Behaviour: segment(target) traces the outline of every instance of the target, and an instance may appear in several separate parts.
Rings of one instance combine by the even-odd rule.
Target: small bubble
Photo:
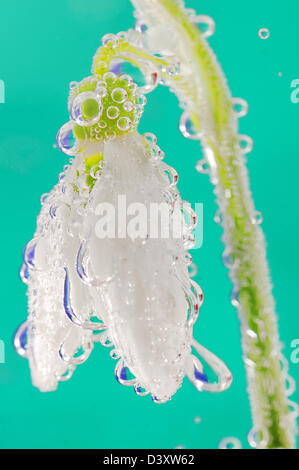
[[[106,113],[108,118],[111,119],[115,119],[119,116],[120,112],[118,108],[115,106],[109,106]]]
[[[202,136],[202,134],[195,129],[187,111],[185,111],[182,115],[180,120],[179,127],[180,130],[184,137],[185,137],[192,140],[200,140]]]
[[[201,421],[201,417],[199,416],[195,416],[194,421],[195,424],[199,424]]]
[[[197,162],[195,167],[198,172],[202,174],[206,174],[209,173],[209,167],[208,162],[204,159],[202,159]]]
[[[74,155],[76,146],[76,139],[73,132],[74,123],[73,122],[69,122],[62,126],[57,135],[57,145],[60,150],[64,153],[68,155]]]
[[[126,117],[122,117],[118,119],[117,124],[118,129],[122,130],[120,131],[125,131],[129,130],[130,126],[131,126],[131,122],[129,118]]]
[[[45,202],[48,196],[48,193],[43,194],[40,198],[40,202],[42,206]]]
[[[245,117],[248,112],[248,103],[244,100],[241,98],[234,98],[232,99],[233,109],[237,118]]]
[[[221,440],[219,444],[219,449],[241,449],[242,447],[240,440],[234,437],[226,437]]]
[[[261,28],[258,33],[259,37],[264,40],[264,39],[268,39],[270,35],[270,31],[266,28]]]
[[[252,220],[252,224],[255,225],[260,225],[263,221],[263,216],[261,212],[257,211],[255,211],[251,219]]]
[[[109,33],[109,34],[104,35],[102,39],[102,45],[105,46],[110,47],[108,48],[113,48],[117,47],[119,41],[116,35],[112,34]]]
[[[207,38],[214,34],[216,27],[214,20],[210,17],[206,15],[199,15],[193,16],[192,14],[192,21],[196,24],[198,25],[203,37]]]
[[[112,99],[117,103],[124,103],[126,100],[128,96],[128,95],[125,89],[121,88],[116,88],[112,91],[111,95]]]
[[[131,112],[133,110],[134,106],[132,102],[130,101],[126,101],[123,105],[123,109],[127,112]]]

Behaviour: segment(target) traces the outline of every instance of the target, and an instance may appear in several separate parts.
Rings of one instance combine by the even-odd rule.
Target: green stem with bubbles
[[[286,386],[286,370],[281,367],[282,357],[270,277],[266,257],[264,236],[259,224],[258,215],[251,195],[247,170],[237,131],[237,121],[234,116],[232,101],[224,76],[216,59],[199,29],[190,19],[181,2],[173,0],[132,0],[140,19],[149,26],[158,24],[165,25],[176,34],[178,41],[175,53],[186,72],[167,79],[169,84],[174,88],[178,96],[187,103],[186,108],[194,126],[201,132],[201,142],[210,166],[211,178],[222,218],[223,238],[228,255],[230,277],[233,283],[233,291],[232,302],[237,308],[241,325],[243,357],[247,372],[248,388],[252,412],[253,425],[256,432],[251,433],[251,444],[253,437],[258,448],[295,448],[295,413],[290,411]]]

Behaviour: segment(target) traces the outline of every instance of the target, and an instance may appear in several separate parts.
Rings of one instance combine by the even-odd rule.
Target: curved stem
[[[210,170],[212,182],[215,186],[215,192],[222,217],[223,235],[233,288],[232,303],[237,307],[240,319],[244,362],[246,367],[249,393],[255,434],[256,446],[260,448],[293,448],[295,444],[295,413],[290,412],[286,386],[286,371],[281,367],[282,357],[270,277],[266,257],[264,236],[259,224],[258,215],[255,209],[250,190],[244,154],[239,142],[237,119],[233,110],[232,100],[223,75],[214,55],[197,27],[190,19],[181,2],[173,0],[132,0],[141,21],[154,29],[158,23],[171,30],[172,47],[181,64],[181,74],[168,79],[180,99],[185,101],[188,114],[194,125],[200,133],[201,141]]]

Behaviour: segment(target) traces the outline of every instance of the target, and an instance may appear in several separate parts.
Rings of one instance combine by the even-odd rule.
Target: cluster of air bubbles
[[[191,118],[190,119],[190,114],[188,110],[184,111],[180,119],[179,126],[179,128],[184,137],[193,140],[200,140],[202,137],[202,133],[197,130],[194,125]]]
[[[98,142],[110,140],[114,138],[135,130],[142,114],[146,103],[146,98],[133,80],[129,74],[117,74],[111,71],[107,71],[101,76],[96,76],[88,77],[79,83],[72,83],[69,101],[69,109],[71,121],[64,125],[57,134],[57,145],[61,151],[69,155],[74,155],[80,146],[80,141],[89,141]],[[103,39],[105,44],[109,44],[113,41],[118,41],[109,35]]]
[[[157,144],[157,140],[156,136],[152,133],[144,133],[143,136],[151,158],[154,161],[159,162],[164,159],[165,155],[164,153]]]
[[[220,449],[241,449],[242,447],[242,445],[239,439],[234,437],[226,437],[221,440],[218,447]]]

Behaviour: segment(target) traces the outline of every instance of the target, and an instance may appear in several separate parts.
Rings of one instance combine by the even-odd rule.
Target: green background
[[[180,445],[190,448],[217,448],[221,439],[228,436],[238,437],[244,447],[248,447],[246,438],[251,422],[244,370],[241,358],[239,326],[235,310],[229,300],[231,288],[226,269],[221,262],[223,247],[220,241],[221,229],[212,221],[216,209],[212,188],[207,176],[198,174],[193,168],[200,155],[198,144],[184,139],[178,130],[180,113],[175,96],[161,86],[149,96],[139,130],[155,133],[168,163],[176,168],[180,176],[179,187],[185,200],[204,203],[204,240],[202,248],[193,253],[199,270],[197,278],[205,294],[205,301],[195,328],[195,336],[204,345],[220,356],[231,368],[234,378],[233,384],[227,392],[217,395],[197,392],[186,379],[172,401],[163,405],[156,405],[147,397],[137,397],[131,388],[122,387],[116,381],[113,373],[114,363],[105,348],[98,346],[84,365],[78,367],[70,382],[61,383],[57,392],[42,394],[31,385],[27,361],[17,356],[12,346],[13,331],[26,317],[25,287],[18,278],[23,246],[33,235],[36,217],[40,209],[40,195],[51,190],[67,158],[53,147],[57,130],[68,120],[67,107],[68,83],[89,76],[92,57],[105,33],[122,31],[134,25],[130,0],[53,0],[49,2],[19,0],[1,3],[0,53],[0,79],[4,80],[6,88],[6,102],[0,105],[0,158],[2,214],[1,221],[1,313],[0,338],[5,342],[6,362],[0,366],[0,448],[171,448]],[[247,160],[257,209],[262,211],[279,318],[279,326],[286,356],[290,360],[292,339],[299,337],[298,292],[298,244],[299,234],[298,211],[298,174],[299,170],[298,135],[299,104],[290,102],[291,80],[299,78],[298,45],[298,23],[299,5],[297,1],[252,0],[249,4],[235,0],[224,2],[220,0],[192,0],[186,6],[197,8],[198,13],[211,15],[217,23],[216,33],[210,40],[226,74],[233,95],[245,98],[249,103],[250,113],[240,121],[241,131],[253,137],[255,147]],[[271,36],[266,40],[259,39],[258,32],[261,27],[269,28]],[[291,375],[299,381],[299,364],[290,364]],[[195,416],[202,417],[199,425],[194,422]],[[299,401],[299,395],[297,391],[292,398]]]

